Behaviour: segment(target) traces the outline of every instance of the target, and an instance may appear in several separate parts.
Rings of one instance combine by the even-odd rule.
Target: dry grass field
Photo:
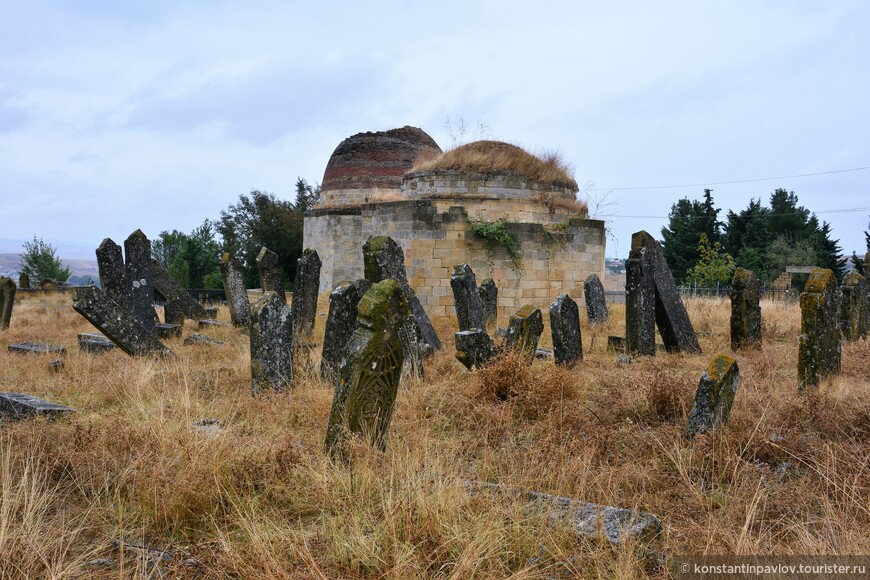
[[[538,360],[530,369],[510,361],[470,374],[453,358],[452,320],[437,323],[446,347],[429,361],[424,380],[403,379],[385,454],[358,446],[349,465],[332,463],[322,449],[333,390],[300,360],[295,391],[258,398],[251,397],[247,336],[229,326],[202,331],[226,342],[220,346],[183,346],[180,339],[166,341],[177,355],[171,359],[131,358],[118,351],[97,356],[79,352],[75,333],[94,331],[71,307],[68,297],[17,303],[10,329],[0,334],[0,391],[26,392],[79,410],[53,422],[44,419],[0,423],[0,578],[128,578],[141,577],[240,578],[478,578],[666,577],[674,554],[869,554],[870,545],[870,342],[844,343],[842,374],[803,398],[797,395],[796,364],[799,308],[763,303],[764,348],[736,354],[743,379],[727,426],[690,444],[682,435],[700,375],[714,353],[729,352],[728,301],[691,301],[687,305],[705,354],[660,356],[617,367],[615,354],[605,350],[607,335],[624,333],[624,310],[617,304],[607,325],[592,330],[583,322],[585,361],[570,372]],[[611,546],[581,539],[507,498],[466,492],[468,480],[482,480],[650,512],[660,517],[665,530],[657,543]],[[68,348],[63,371],[49,371],[51,356],[9,354],[7,344],[29,340],[45,341]],[[220,432],[198,431],[193,421],[220,420]],[[506,389],[515,394],[506,402],[494,395]],[[185,336],[196,330],[188,321]]]

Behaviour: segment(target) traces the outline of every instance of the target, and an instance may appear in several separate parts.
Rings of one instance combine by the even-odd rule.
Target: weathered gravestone
[[[155,291],[165,300],[164,311],[165,323],[182,325],[185,319],[197,320],[209,317],[206,310],[198,301],[191,297],[189,292],[179,284],[171,274],[156,260],[151,260],[151,278]]]
[[[568,294],[560,294],[552,303],[550,307],[550,324],[552,336],[553,354],[557,365],[572,367],[583,359],[582,340],[578,305]]]
[[[115,344],[102,334],[94,333],[79,333],[77,336],[79,347],[82,351],[95,354],[100,354],[115,349]]]
[[[718,354],[709,364],[698,385],[693,406],[689,415],[685,434],[687,438],[693,439],[698,435],[713,429],[727,421],[740,381],[739,369],[735,359],[726,355]]]
[[[182,336],[182,324],[175,324],[159,323],[155,325],[155,333],[157,337],[161,339],[178,338]]]
[[[867,285],[864,277],[854,271],[846,274],[840,287],[842,297],[839,312],[839,322],[843,336],[848,341],[854,341],[868,336],[868,318],[870,314],[867,310],[870,305]]]
[[[0,330],[5,330],[9,328],[11,322],[11,318],[16,291],[15,283],[10,278],[4,277],[0,277]]]
[[[359,303],[358,323],[341,366],[336,384],[325,444],[327,451],[334,457],[346,458],[345,440],[349,434],[361,435],[373,446],[385,450],[387,434],[392,415],[403,366],[403,353],[398,333],[409,312],[404,289],[394,280],[388,279],[372,285]]]
[[[830,269],[817,268],[812,271],[800,297],[801,315],[801,334],[799,338],[798,365],[798,375],[799,387],[802,391],[807,386],[817,386],[822,378],[839,373],[841,364],[841,335],[838,322],[838,290],[835,276]]]
[[[497,326],[498,308],[498,289],[493,279],[489,277],[483,280],[478,288],[478,292],[483,305],[485,324],[488,331]]]
[[[291,309],[276,291],[267,291],[254,305],[251,312],[250,347],[252,382],[252,391],[255,395],[267,389],[279,391],[293,387],[293,334]]]
[[[21,272],[19,275],[19,281],[18,286],[20,289],[29,290],[30,288],[30,280],[29,275],[25,272]]]
[[[320,274],[322,263],[316,251],[306,248],[303,252],[302,256],[298,259],[292,299],[292,304],[294,331],[297,337],[310,337],[314,329],[316,317],[320,280]]]
[[[537,349],[537,345],[543,330],[543,318],[540,310],[530,305],[526,305],[515,314],[511,316],[505,339],[505,347],[507,351],[515,350],[527,354],[529,362],[531,362]]]
[[[185,338],[183,343],[185,346],[198,345],[220,345],[225,344],[221,341],[199,333],[194,333],[189,336]]]
[[[736,268],[732,279],[730,292],[731,308],[730,329],[731,349],[735,351],[744,347],[760,347],[762,338],[761,331],[760,287],[758,279],[750,269]]]
[[[122,247],[109,238],[105,238],[96,250],[96,255],[101,286],[103,294],[108,298],[112,300],[121,308],[129,311],[131,307],[131,285],[128,281],[126,268],[124,263]]]
[[[158,340],[153,327],[147,328],[134,318],[131,312],[123,308],[99,289],[95,287],[78,287],[73,290],[73,308],[99,330],[103,334],[127,354],[133,356],[152,353],[163,354],[170,354],[169,349]]]
[[[8,351],[11,352],[23,354],[44,354],[48,353],[61,354],[65,354],[67,350],[63,347],[39,342],[29,342],[17,343],[8,345]]]
[[[281,272],[277,254],[265,247],[262,247],[256,259],[261,288],[264,293],[269,291],[276,292],[281,300],[286,301],[285,291],[283,286]]]
[[[329,299],[329,309],[323,341],[321,365],[321,377],[330,381],[335,377],[347,352],[347,348],[357,326],[358,306],[360,301],[371,285],[367,280],[358,280],[354,282],[341,282],[331,293]]]
[[[233,325],[247,328],[250,323],[250,305],[241,270],[235,257],[227,253],[223,253],[219,266],[231,319]]]
[[[475,368],[480,368],[484,366],[494,357],[497,352],[492,340],[484,329],[472,329],[455,333],[456,357],[469,371]]]
[[[22,393],[0,392],[0,416],[11,419],[19,419],[36,415],[42,415],[50,417],[54,417],[64,413],[75,412],[75,409],[51,402],[29,395]]]
[[[454,266],[451,275],[450,282],[453,293],[457,318],[460,331],[479,329],[486,330],[484,306],[478,291],[474,272],[468,264],[459,264]]]
[[[632,247],[626,265],[626,346],[629,353],[654,356],[656,351],[655,332],[657,326],[667,352],[701,352],[696,336],[659,243],[644,230],[632,235]]]
[[[125,263],[127,278],[130,289],[130,304],[133,317],[146,329],[153,330],[158,321],[154,307],[154,289],[151,274],[151,243],[141,230],[137,229],[124,242]]]
[[[608,310],[606,304],[606,296],[604,288],[599,277],[595,274],[590,274],[584,282],[584,297],[587,308],[587,316],[589,323],[593,325],[606,322],[609,316]]]

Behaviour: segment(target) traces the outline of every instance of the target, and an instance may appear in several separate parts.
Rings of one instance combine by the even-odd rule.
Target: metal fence
[[[730,293],[731,287],[728,285],[719,285],[714,287],[686,286],[678,286],[677,288],[681,297],[685,299],[692,298],[708,299],[709,298],[728,298]],[[762,286],[760,290],[760,295],[761,299],[777,301],[796,301],[799,296],[799,290],[792,288],[778,288]],[[607,303],[625,303],[626,290],[609,290],[605,292]]]

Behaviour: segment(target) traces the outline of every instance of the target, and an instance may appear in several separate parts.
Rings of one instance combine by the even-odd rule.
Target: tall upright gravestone
[[[30,279],[28,273],[22,271],[19,275],[19,281],[18,286],[20,289],[29,290],[30,288]]]
[[[12,279],[5,277],[0,277],[0,330],[4,330],[9,329],[16,291],[16,285]]]
[[[626,265],[626,346],[630,353],[655,356],[655,331],[657,327],[668,352],[701,352],[695,333],[659,243],[648,232],[640,231],[632,235],[632,246]]]
[[[124,262],[122,248],[109,238],[105,238],[96,250],[96,255],[101,286],[102,290],[106,297],[112,300],[121,308],[130,311],[132,303],[131,292],[132,287],[128,281],[127,272]]]
[[[838,289],[835,276],[830,269],[815,268],[812,272],[800,297],[801,315],[801,334],[799,338],[798,363],[798,382],[801,390],[808,386],[817,386],[824,377],[839,373],[841,364],[841,336],[838,320]]]
[[[331,293],[329,299],[329,309],[323,341],[321,364],[321,377],[330,380],[335,377],[347,352],[349,342],[356,328],[359,303],[371,284],[365,279],[352,282],[341,282]]]
[[[453,267],[451,275],[450,282],[454,297],[456,315],[458,320],[459,330],[463,331],[475,329],[486,329],[484,306],[479,294],[474,273],[468,264],[458,264]]]
[[[320,281],[320,274],[322,263],[316,251],[306,248],[303,252],[302,256],[298,259],[292,301],[292,307],[294,323],[294,332],[296,336],[309,337],[313,331],[315,323]]]
[[[151,243],[141,230],[137,229],[124,241],[125,262],[127,278],[130,288],[131,310],[134,318],[147,329],[154,330],[158,321],[154,307],[154,290],[151,272]]]
[[[842,296],[839,313],[840,325],[845,341],[855,341],[868,336],[868,323],[870,323],[870,296],[865,278],[854,271],[846,275],[840,288]]]
[[[744,347],[760,347],[762,338],[761,332],[760,285],[757,278],[750,269],[736,268],[732,279],[730,294],[731,308],[730,329],[731,349],[735,351]]]
[[[609,315],[606,304],[606,297],[604,288],[599,277],[595,274],[590,274],[584,282],[584,297],[587,308],[587,316],[589,323],[593,325],[603,323],[608,319]]]
[[[696,393],[694,403],[689,415],[685,434],[687,438],[693,439],[698,435],[708,431],[727,421],[740,381],[739,369],[735,359],[726,355],[718,354],[709,364],[699,383]]]
[[[247,328],[250,323],[251,310],[242,273],[236,258],[227,253],[223,253],[219,267],[221,273],[232,325]]]
[[[583,358],[582,340],[578,305],[568,294],[560,294],[553,302],[550,307],[550,323],[555,363],[562,366],[572,367]]]
[[[346,458],[345,440],[349,433],[365,437],[372,446],[384,451],[403,366],[403,350],[399,338],[399,329],[409,313],[404,289],[394,280],[388,279],[372,285],[360,301],[357,325],[340,368],[331,410],[325,443],[327,451],[334,457]]]
[[[286,302],[286,298],[281,276],[281,271],[277,254],[265,247],[262,247],[257,257],[256,261],[261,287],[264,293],[270,291],[276,292],[281,300]]]
[[[488,277],[483,280],[478,288],[478,292],[483,306],[486,329],[489,330],[493,329],[497,326],[498,310],[498,290],[497,286],[492,278]]]
[[[293,333],[291,309],[276,291],[267,291],[253,306],[251,314],[250,339],[250,348],[252,383],[252,391],[254,395],[268,389],[280,391],[293,387]]]
[[[526,305],[510,318],[505,341],[505,349],[525,353],[530,363],[535,355],[538,342],[543,331],[543,318],[540,310],[530,305]]]

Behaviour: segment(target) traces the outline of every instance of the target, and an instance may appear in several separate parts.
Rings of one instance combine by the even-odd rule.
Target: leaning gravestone
[[[606,304],[606,296],[604,288],[599,277],[595,274],[590,274],[584,282],[584,297],[587,308],[587,317],[590,324],[593,325],[606,322],[609,315]]]
[[[388,279],[372,285],[360,301],[357,326],[338,374],[325,443],[327,451],[334,457],[346,458],[345,439],[349,433],[366,437],[371,445],[384,450],[402,371],[404,353],[397,333],[409,313],[404,290],[395,280]]]
[[[743,347],[760,347],[762,338],[761,333],[760,286],[758,279],[751,270],[736,267],[732,280],[730,293],[731,307],[730,329],[731,337],[731,349],[735,351]]]
[[[842,296],[839,313],[839,321],[843,336],[848,341],[855,341],[868,336],[868,330],[867,326],[868,320],[868,291],[866,282],[864,277],[853,271],[846,275],[840,288]]]
[[[256,259],[256,262],[260,280],[261,287],[264,293],[269,291],[276,292],[281,300],[286,301],[285,291],[283,286],[281,272],[277,254],[265,247],[262,247]]]
[[[64,413],[75,412],[75,409],[51,402],[29,395],[22,393],[0,392],[0,416],[11,419],[20,419],[28,416],[43,415],[50,417],[54,417]]]
[[[527,353],[530,364],[535,354],[538,342],[543,331],[543,318],[540,310],[530,305],[526,305],[515,314],[511,316],[505,340],[505,347],[507,351],[514,350]]]
[[[727,421],[740,381],[739,369],[735,359],[726,355],[718,354],[709,364],[698,385],[693,406],[689,415],[685,434],[687,438],[691,439],[710,430]]]
[[[147,329],[153,330],[158,321],[154,307],[154,289],[151,274],[151,243],[141,230],[137,229],[124,241],[125,262],[127,278],[130,287],[131,309],[134,318]]]
[[[11,322],[11,318],[16,291],[16,286],[12,279],[5,277],[0,277],[0,330],[5,330],[9,328]]]
[[[171,274],[156,260],[152,260],[150,273],[153,286],[157,292],[165,300],[164,313],[165,322],[171,324],[183,324],[184,319],[197,320],[209,317],[207,311],[198,301],[191,297],[189,292],[179,284]]]
[[[370,286],[369,282],[363,279],[352,282],[341,282],[331,293],[329,299],[329,309],[323,341],[321,365],[321,377],[330,380],[336,375],[339,369],[357,325],[358,305],[363,296]]]
[[[456,357],[468,370],[485,366],[496,354],[496,350],[492,340],[484,329],[472,329],[455,333]]]
[[[807,386],[817,386],[822,378],[839,373],[841,364],[841,335],[838,322],[838,290],[835,276],[830,269],[815,268],[812,272],[800,297],[801,315],[801,334],[799,338],[798,367],[798,378],[800,391]]]
[[[248,327],[250,323],[250,305],[241,270],[235,257],[227,253],[223,253],[220,263],[220,268],[232,324],[235,326]]]
[[[78,287],[73,290],[73,308],[127,354],[133,356],[153,353],[162,354],[170,354],[169,349],[158,340],[153,328],[147,328],[134,318],[130,312],[123,308],[97,288],[92,287]]]
[[[498,289],[493,279],[489,277],[483,280],[478,288],[478,292],[483,305],[485,324],[488,331],[497,326],[498,308]]]
[[[25,272],[21,272],[19,275],[19,281],[18,286],[20,289],[29,290],[30,288],[30,282],[29,275]]]
[[[252,383],[252,391],[255,396],[266,389],[280,391],[293,387],[293,334],[291,309],[276,291],[267,291],[253,306],[251,316],[250,339],[250,348]]]
[[[560,294],[553,302],[550,307],[550,323],[555,364],[563,366],[572,367],[583,358],[582,341],[578,307],[575,301],[567,294]]]
[[[478,291],[475,275],[471,268],[468,264],[458,264],[453,267],[450,282],[453,293],[457,318],[460,331],[479,329],[485,330],[486,326],[484,306]]]
[[[298,259],[292,301],[294,332],[297,337],[308,337],[313,333],[316,317],[320,280],[320,274],[322,263],[316,251],[306,248],[303,252],[302,256]]]
[[[131,285],[128,281],[126,268],[124,263],[122,247],[109,238],[105,238],[96,250],[96,255],[102,292],[124,310],[130,310],[132,301],[131,294]]]
[[[657,326],[667,352],[701,352],[693,327],[681,299],[671,272],[668,267],[660,244],[644,230],[632,235],[632,247],[626,265],[626,346],[630,353],[655,356],[655,331]]]

